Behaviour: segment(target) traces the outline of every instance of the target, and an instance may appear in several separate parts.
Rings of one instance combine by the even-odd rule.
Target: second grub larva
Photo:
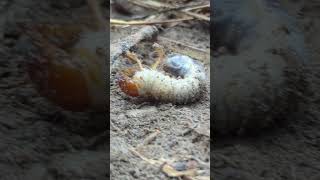
[[[178,104],[184,104],[193,102],[199,98],[205,86],[205,81],[206,77],[204,67],[198,62],[187,56],[176,54],[172,55],[165,59],[163,48],[156,44],[154,46],[158,55],[156,62],[150,67],[146,67],[142,66],[141,62],[136,55],[128,51],[126,55],[129,59],[136,61],[140,67],[126,69],[119,74],[118,81],[119,86],[124,93],[130,96],[139,97],[165,102],[170,102]],[[163,71],[159,71],[159,67],[161,64],[163,68]]]

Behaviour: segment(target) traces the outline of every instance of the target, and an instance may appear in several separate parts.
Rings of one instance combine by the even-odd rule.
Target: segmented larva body
[[[201,64],[186,56],[180,55],[173,55],[164,61],[163,68],[164,72],[161,72],[155,69],[143,68],[142,70],[135,72],[131,79],[126,79],[127,85],[123,81],[119,81],[119,84],[123,92],[131,96],[136,96],[144,98],[149,98],[160,101],[166,102],[170,102],[178,104],[184,104],[192,102],[199,98],[205,86],[205,70]],[[134,88],[128,88],[129,86]]]

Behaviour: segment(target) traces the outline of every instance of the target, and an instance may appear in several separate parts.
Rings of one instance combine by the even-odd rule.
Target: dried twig
[[[210,17],[207,17],[207,16],[195,13],[185,10],[181,11],[188,15],[198,19],[210,22]]]
[[[170,8],[170,6],[166,6],[166,5],[162,3],[157,1],[147,0],[142,1],[138,0],[128,0],[129,2],[133,4],[144,8],[157,9],[159,10],[159,8]]]
[[[192,17],[195,18],[206,21],[210,22],[210,17],[209,17],[199,14],[191,12],[193,10],[201,9],[205,8],[210,7],[210,4],[200,5],[193,6],[185,8],[177,7],[171,6],[173,5],[163,3],[156,1],[150,0],[146,1],[134,0],[135,1],[131,0],[128,1],[134,4],[145,8],[149,8],[155,10],[160,10],[165,9],[165,11],[161,13],[163,13],[166,11],[172,11],[174,10],[184,14]]]
[[[130,148],[129,150],[135,155],[137,156],[148,163],[152,165],[157,165],[159,166],[163,164],[164,162],[164,161],[149,159],[145,157],[139,152],[134,148]]]
[[[187,7],[183,10],[189,11],[201,9],[208,8],[210,8],[210,4],[206,4],[202,5],[197,5],[189,7]]]
[[[160,130],[156,130],[156,131],[152,133],[145,139],[144,140],[139,146],[140,148],[140,146],[144,146],[150,144],[152,140],[153,141],[160,133]]]
[[[163,20],[147,21],[139,21],[135,20],[131,21],[127,21],[115,19],[110,19],[110,23],[116,25],[152,25],[159,24],[174,23],[178,22],[187,21],[194,19],[195,18],[182,18],[178,19]]]
[[[127,37],[125,37],[116,42],[112,43],[110,47],[110,53],[111,67],[111,71],[109,72],[113,72],[116,69],[117,63],[115,63],[119,56],[130,49],[138,43],[143,40],[148,39],[152,37],[156,34],[158,33],[158,27],[154,26],[146,26],[142,28],[138,31],[138,32]]]

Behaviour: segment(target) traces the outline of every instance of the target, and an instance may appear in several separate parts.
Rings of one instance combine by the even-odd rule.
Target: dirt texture
[[[319,154],[319,130],[320,126],[319,119],[319,85],[319,33],[319,3],[316,1],[266,1],[261,1],[257,0],[254,2],[267,2],[275,5],[288,13],[289,17],[294,19],[297,23],[294,28],[298,28],[304,37],[306,50],[304,50],[307,55],[302,58],[308,58],[307,68],[306,81],[310,86],[311,92],[304,94],[302,104],[299,109],[299,116],[284,119],[280,117],[281,123],[275,123],[269,128],[265,130],[258,129],[259,133],[253,135],[233,136],[227,135],[215,137],[214,142],[214,148],[212,148],[212,168],[214,178],[221,180],[234,179],[249,179],[262,180],[273,179],[277,180],[288,179],[319,179],[320,173]],[[266,34],[273,30],[271,26],[265,28]],[[234,60],[236,61],[239,54],[234,54]],[[249,39],[243,41],[254,42]],[[241,54],[244,50],[240,51],[236,53]],[[296,87],[302,85],[295,83]],[[276,103],[274,108],[279,108]],[[226,54],[219,57],[229,56]],[[260,43],[255,41],[256,45]],[[295,45],[302,46],[299,43]]]
[[[111,75],[110,98],[110,119],[112,124],[110,134],[110,163],[111,179],[176,179],[167,177],[161,170],[160,165],[153,165],[143,160],[138,156],[130,151],[134,146],[145,158],[157,160],[165,159],[168,163],[183,163],[185,161],[196,160],[197,170],[201,170],[201,176],[210,176],[210,95],[209,91],[210,79],[209,77],[210,71],[208,62],[198,57],[194,58],[204,64],[207,76],[206,84],[203,95],[198,101],[184,105],[179,105],[157,101],[146,101],[138,97],[134,98],[129,97],[122,92],[117,84],[117,71]],[[162,31],[153,39],[146,40],[139,43],[131,49],[134,52],[143,60],[143,64],[150,65],[155,61],[152,57],[152,44],[156,42],[164,47],[166,54],[173,53],[181,53],[187,51],[184,45],[180,46],[176,49],[171,49],[171,43],[167,41],[158,41],[162,37],[188,44],[200,49],[209,49],[210,45],[210,38],[209,23],[193,20],[194,21],[184,22],[170,28],[166,28]],[[111,47],[113,43],[119,43],[119,39],[124,38],[139,31],[144,26],[114,27],[111,27]],[[157,13],[154,10],[142,9],[138,6],[130,6],[131,12],[138,16],[144,16]],[[120,57],[115,60],[120,62],[121,66],[119,70],[137,66],[124,58]],[[135,16],[125,16],[118,11],[114,4],[111,18],[131,19]],[[161,131],[150,143],[138,146],[157,130]],[[209,1],[199,1],[198,3]]]
[[[68,179],[106,179],[108,173],[106,152],[107,152],[106,130],[107,126],[105,113],[83,112],[76,113],[64,110],[50,102],[45,98],[39,95],[29,77],[27,73],[25,64],[30,60],[25,53],[30,51],[30,45],[24,43],[24,30],[21,30],[17,24],[22,23],[37,23],[42,22],[46,23],[75,22],[83,17],[90,16],[89,10],[84,1],[63,1],[19,0],[9,1],[5,0],[0,2],[0,82],[1,86],[0,101],[0,132],[1,136],[0,145],[0,179],[16,180],[21,179],[39,180]]]

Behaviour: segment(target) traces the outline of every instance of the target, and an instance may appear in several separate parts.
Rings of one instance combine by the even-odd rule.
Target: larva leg
[[[131,52],[127,51],[125,55],[127,55],[125,56],[129,58],[129,59],[137,62],[140,70],[143,70],[143,67],[141,61],[137,56],[136,54]]]
[[[155,70],[158,66],[161,62],[162,64],[162,62],[164,58],[164,54],[165,56],[164,50],[162,46],[156,43],[152,46],[155,48],[155,52],[156,52],[158,57],[157,58],[156,62],[151,66],[151,69]]]

